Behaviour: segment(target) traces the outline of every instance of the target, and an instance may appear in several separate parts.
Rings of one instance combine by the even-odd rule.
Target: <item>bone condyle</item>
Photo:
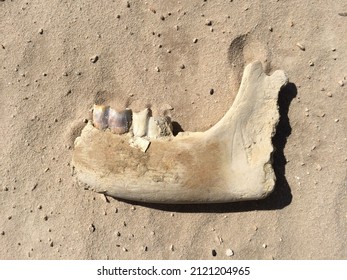
[[[276,180],[272,165],[272,155],[273,151],[272,140],[279,118],[277,101],[280,89],[289,82],[283,70],[277,70],[270,76],[265,75],[261,62],[255,62],[246,66],[238,94],[230,109],[219,122],[205,132],[183,133],[173,137],[171,121],[168,117],[152,117],[148,108],[140,112],[125,111],[116,113],[108,106],[94,107],[93,123],[88,123],[82,131],[81,136],[76,138],[72,161],[78,181],[88,188],[113,197],[143,202],[160,203],[215,203],[263,199],[273,191]]]

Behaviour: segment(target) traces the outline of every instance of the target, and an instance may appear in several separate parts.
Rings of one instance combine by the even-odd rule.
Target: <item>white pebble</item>
[[[234,255],[234,254],[233,250],[229,249],[227,249],[226,252],[226,256],[230,257]]]

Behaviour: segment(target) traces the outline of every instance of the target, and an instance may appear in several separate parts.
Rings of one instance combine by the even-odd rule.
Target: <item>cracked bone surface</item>
[[[219,122],[207,131],[185,134],[158,139],[151,139],[151,143],[145,152],[130,146],[128,142],[130,135],[119,135],[97,129],[90,123],[83,129],[80,137],[76,138],[72,161],[78,181],[88,188],[118,198],[136,201],[156,203],[215,203],[263,199],[273,191],[276,179],[272,166],[271,158],[273,151],[272,141],[279,118],[278,107],[277,103],[279,91],[288,81],[284,72],[278,69],[270,77],[264,73],[260,62],[255,62],[246,66],[238,93],[233,104],[229,110]]]

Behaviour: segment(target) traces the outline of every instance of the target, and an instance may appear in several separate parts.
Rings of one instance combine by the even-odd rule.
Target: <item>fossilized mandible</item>
[[[275,184],[275,176],[272,166],[272,157],[273,149],[272,140],[279,117],[278,107],[277,103],[279,91],[288,81],[284,72],[278,69],[270,77],[264,73],[260,62],[254,62],[245,68],[239,91],[232,106],[222,119],[210,129],[204,132],[185,133],[158,139],[149,139],[150,145],[146,147],[145,152],[128,144],[137,137],[130,133],[121,135],[98,129],[89,122],[83,130],[81,136],[75,140],[72,163],[79,181],[89,188],[107,195],[128,200],[157,203],[207,203],[262,199],[271,193]],[[137,130],[140,136],[144,132]]]

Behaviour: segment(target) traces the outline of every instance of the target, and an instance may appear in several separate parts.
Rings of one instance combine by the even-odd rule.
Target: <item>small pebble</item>
[[[98,61],[99,57],[96,55],[92,57],[91,56],[90,60],[92,63],[96,63]]]
[[[40,211],[42,209],[42,205],[38,205],[37,209],[38,208]]]
[[[335,123],[339,122],[339,119],[335,119],[335,121],[334,119]]]
[[[216,250],[214,249],[212,249],[211,253],[214,258],[217,254]]]
[[[317,163],[316,168],[317,171],[321,171],[322,169],[322,167],[318,164]]]
[[[271,33],[273,30],[273,28],[271,26],[268,28]]]
[[[166,18],[162,15],[161,14],[160,18],[163,22],[165,19]]]
[[[130,5],[131,6],[129,1],[128,0],[126,5],[128,9],[129,7],[130,9]]]
[[[44,221],[47,221],[48,220],[48,216],[46,215],[43,217]]]
[[[142,250],[146,252],[147,250],[148,252],[148,247],[146,246],[142,246]]]
[[[332,97],[332,93],[328,92],[325,94],[329,97]]]
[[[309,62],[309,66],[314,66],[314,62],[310,60]]]
[[[37,33],[42,34],[43,34],[43,29],[42,28],[38,30],[40,31]]]
[[[344,81],[342,80],[337,83],[342,87],[344,86]]]
[[[5,231],[1,231],[1,235],[5,235]]]
[[[262,246],[264,249],[267,248],[267,244],[263,244]]]
[[[185,69],[185,65],[183,64],[181,65],[180,66],[181,69]]]
[[[211,96],[212,95],[214,94],[214,89],[212,87],[209,92]]]
[[[50,247],[53,247],[54,245],[53,241],[50,242]]]
[[[173,251],[174,251],[174,245],[171,244],[170,246],[170,250]]]
[[[155,71],[158,72],[160,72],[160,68],[159,67],[155,67]]]
[[[8,191],[9,190],[8,187],[4,187],[3,190],[4,191]]]
[[[121,249],[125,252],[129,251],[127,249],[127,248],[124,247]]]
[[[193,43],[197,43],[198,41],[197,37],[196,39],[195,37],[193,40]]]
[[[96,229],[94,224],[92,224],[88,227],[90,228],[88,228],[91,233],[94,232],[95,232]]]
[[[205,25],[210,26],[212,25],[212,21],[210,20],[206,20]]]
[[[303,44],[299,43],[297,43],[296,46],[300,48],[298,49],[302,49],[300,50],[305,51],[305,46]]]
[[[229,249],[227,249],[226,252],[226,256],[230,257],[234,255],[234,254],[233,250]]]

